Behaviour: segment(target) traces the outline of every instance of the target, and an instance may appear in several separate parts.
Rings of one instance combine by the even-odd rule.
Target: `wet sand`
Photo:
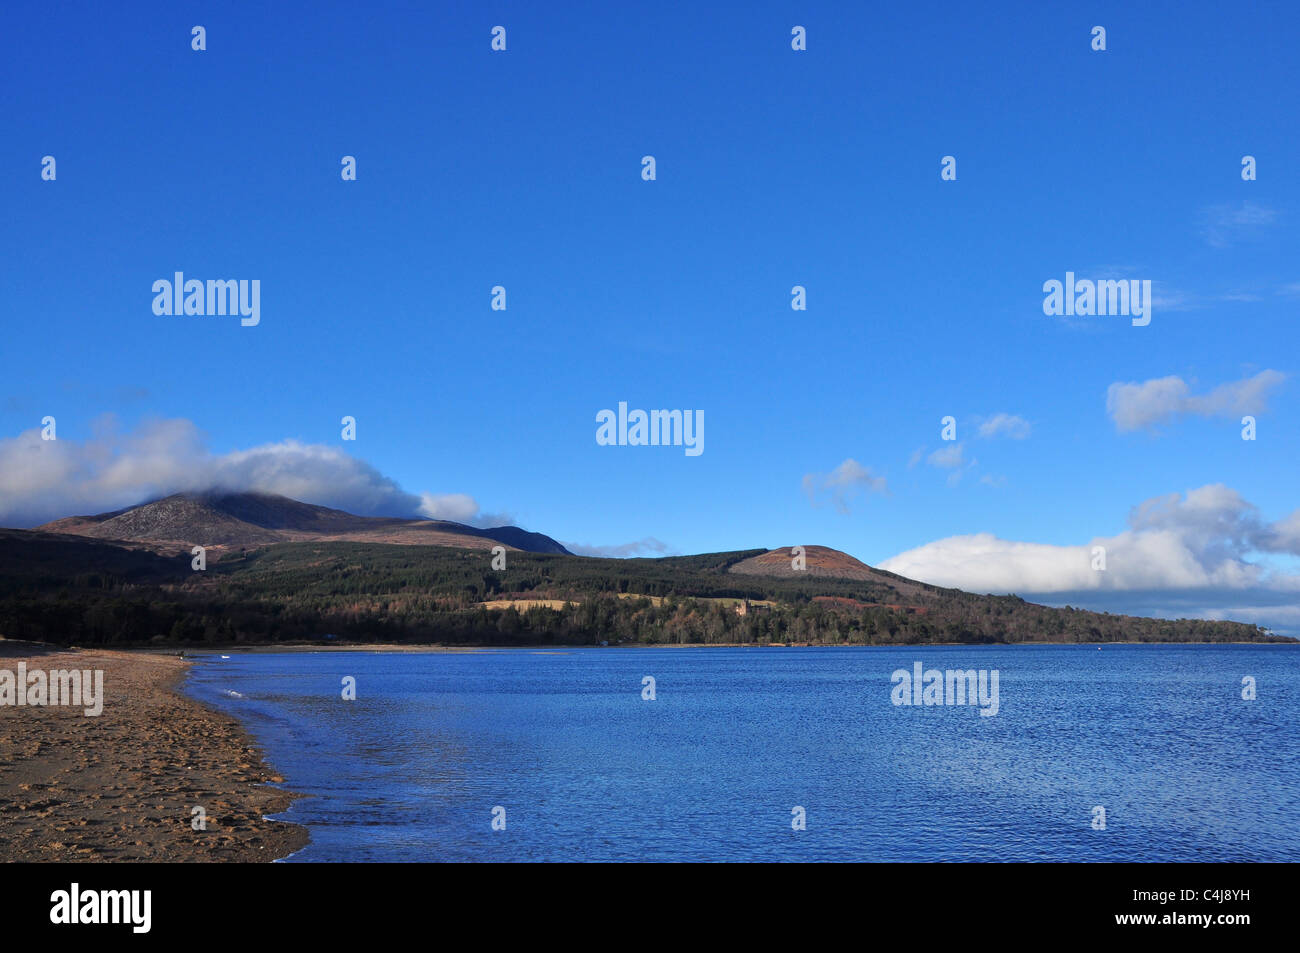
[[[85,649],[53,650],[34,644],[0,641],[0,669],[17,673],[21,661],[31,670],[103,669],[103,711],[97,718],[84,715],[82,707],[43,707],[0,705],[0,861],[218,861],[259,862],[286,856],[306,845],[309,836],[303,827],[262,819],[285,809],[297,795],[264,785],[281,781],[237,721],[183,696],[178,687],[189,663],[173,655]],[[206,830],[192,829],[194,807],[206,810]]]

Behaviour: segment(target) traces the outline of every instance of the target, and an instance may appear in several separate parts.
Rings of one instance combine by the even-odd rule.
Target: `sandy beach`
[[[103,670],[102,714],[88,718],[81,707],[0,705],[0,861],[219,861],[258,862],[287,856],[309,840],[304,827],[262,819],[287,807],[296,795],[265,785],[281,782],[238,722],[185,697],[177,688],[189,663],[172,655],[83,649],[63,650],[0,640],[0,671],[17,672],[20,662],[30,671],[68,669]],[[194,807],[206,811],[206,830],[193,829]]]

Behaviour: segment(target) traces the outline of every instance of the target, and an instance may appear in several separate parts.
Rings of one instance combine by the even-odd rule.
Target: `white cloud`
[[[1300,554],[1300,508],[1289,515],[1267,526],[1254,540],[1256,547],[1265,552]]]
[[[1230,487],[1214,484],[1150,499],[1131,509],[1127,529],[1113,536],[1099,536],[1077,545],[1055,545],[1002,539],[988,533],[949,537],[910,550],[879,563],[882,569],[934,584],[979,592],[1031,594],[1140,594],[1147,602],[1176,601],[1187,615],[1186,599],[1191,592],[1200,601],[1194,610],[1203,618],[1211,611],[1227,612],[1247,594],[1254,599],[1271,595],[1281,606],[1292,605],[1300,588],[1300,576],[1283,572],[1259,557],[1266,552],[1300,555],[1300,509],[1272,524],[1261,519],[1256,508]],[[1094,546],[1105,547],[1106,571],[1093,570]]]
[[[978,465],[974,459],[967,462],[964,456],[963,443],[952,443],[931,453],[926,460],[928,464],[937,468],[950,470],[947,480],[948,487],[956,486],[960,481],[965,471]]]
[[[1172,287],[1164,282],[1157,280],[1153,282],[1151,306],[1153,310],[1162,313],[1189,311],[1208,307],[1208,302],[1204,295]]]
[[[563,546],[576,555],[603,557],[629,557],[667,554],[669,547],[665,543],[653,537],[646,537],[634,542],[611,545],[596,545],[565,542]]]
[[[1269,393],[1286,379],[1286,375],[1274,370],[1266,370],[1240,381],[1226,383],[1203,395],[1192,395],[1189,385],[1179,376],[1171,376],[1140,382],[1117,382],[1110,385],[1107,392],[1107,410],[1120,432],[1149,428],[1188,415],[1229,418],[1247,414],[1254,415],[1266,412]]]
[[[960,588],[976,592],[1046,592],[1087,586],[1090,581],[1086,546],[1066,547],[1001,540],[990,533],[947,537],[899,554],[880,563],[879,568],[911,578],[941,586]]]
[[[1159,313],[1183,312],[1207,309],[1223,303],[1235,304],[1248,303],[1257,303],[1265,300],[1262,295],[1253,291],[1237,289],[1219,292],[1209,292],[1191,291],[1171,286],[1162,281],[1154,280],[1152,287],[1152,308]]]
[[[844,513],[849,512],[849,501],[860,491],[887,493],[887,484],[884,477],[874,475],[869,467],[865,467],[849,457],[828,474],[807,473],[802,482],[804,491],[816,506],[819,496],[828,495],[836,509]]]
[[[952,443],[931,453],[927,458],[927,463],[938,468],[949,469],[960,468],[964,462],[964,452],[962,443]]]
[[[1263,228],[1274,223],[1277,218],[1276,210],[1247,201],[1236,204],[1227,203],[1208,207],[1203,210],[1201,234],[1210,246],[1222,248],[1254,235]]]
[[[952,487],[958,485],[966,472],[973,470],[979,466],[979,459],[966,457],[964,443],[948,441],[940,448],[926,455],[924,446],[913,453],[908,464],[910,470],[923,460],[929,466],[950,471],[946,479],[948,486]],[[973,417],[977,439],[994,439],[1002,437],[1019,440],[1028,438],[1032,429],[1031,424],[1020,416],[1000,411],[988,418]],[[984,477],[983,482],[991,482],[990,478]]]
[[[441,512],[439,517],[466,522],[487,519],[471,496],[459,495],[411,495],[368,463],[351,457],[337,447],[286,440],[222,454],[212,454],[197,426],[185,419],[151,420],[123,433],[111,416],[99,420],[90,439],[81,442],[65,438],[45,442],[36,428],[0,441],[0,524],[28,526],[71,515],[88,515],[134,505],[177,492],[199,492],[212,489],[274,493],[363,515],[415,516]]]
[[[422,493],[418,512],[421,516],[434,520],[444,520],[464,523],[476,518],[480,512],[480,507],[473,497],[463,494],[438,494]]]
[[[987,439],[1002,437],[1019,440],[1028,438],[1032,429],[1031,424],[1021,416],[1000,412],[992,417],[982,421],[978,427],[978,436]]]

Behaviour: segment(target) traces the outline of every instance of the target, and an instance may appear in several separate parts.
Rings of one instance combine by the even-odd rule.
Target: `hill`
[[[943,591],[938,588],[869,566],[846,553],[821,546],[802,546],[803,554],[802,568],[795,568],[794,547],[773,549],[731,565],[727,571],[735,574],[793,579],[802,577],[854,580],[874,583],[892,590],[903,600]]]
[[[198,545],[222,551],[274,543],[310,540],[368,542],[489,549],[498,544],[520,551],[565,554],[569,551],[550,537],[511,526],[482,529],[448,521],[359,516],[335,509],[301,502],[277,495],[256,493],[176,494],[151,502],[103,514],[64,518],[36,528],[40,531],[133,543],[159,552],[178,553]]]
[[[227,551],[193,572],[188,552],[169,556],[82,536],[0,530],[0,636],[77,645],[199,644],[222,645],[322,640],[469,645],[639,644],[911,644],[1021,642],[1284,642],[1256,626],[1231,622],[1140,618],[1037,605],[1014,596],[979,595],[926,585],[874,569],[833,550],[807,546],[808,569],[789,571],[789,550],[754,550],[651,559],[606,559],[555,553],[509,552],[505,570],[493,570],[489,552],[467,546],[399,545],[316,538]],[[335,519],[306,512],[305,519]],[[736,611],[743,599],[751,611]]]

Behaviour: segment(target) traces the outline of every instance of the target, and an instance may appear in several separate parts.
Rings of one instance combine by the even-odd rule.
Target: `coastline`
[[[265,818],[286,809],[300,795],[268,785],[283,783],[239,721],[186,696],[180,686],[191,663],[172,654],[84,648],[63,649],[42,644],[0,640],[0,669],[15,672],[22,662],[29,670],[102,670],[103,678],[102,714],[87,717],[82,707],[0,705],[0,861],[49,862],[267,862],[285,857],[304,847],[309,839],[306,828]],[[194,807],[206,812],[206,830],[193,830]]]
[[[1012,642],[827,643],[798,642],[638,643],[621,643],[602,646],[588,643],[557,643],[478,645],[367,643],[241,643],[220,647],[187,648],[179,645],[166,648],[138,648],[123,650],[136,653],[172,656],[183,650],[189,657],[230,654],[271,654],[363,652],[395,654],[425,654],[429,653],[468,654],[508,651],[552,652],[580,649],[622,650],[627,649],[664,649],[679,650],[721,648],[763,649],[772,648],[812,648],[907,649],[937,647],[1016,647],[1020,646],[1076,648],[1125,645],[1140,646],[1217,646],[1236,645],[1275,646],[1300,646],[1300,640],[1285,642],[1248,641],[1208,642],[1179,641],[1173,642],[1119,640],[1103,642],[1058,642],[1023,640]]]
[[[0,862],[265,862],[287,858],[309,844],[309,831],[301,825],[269,820],[266,815],[282,812],[301,795],[267,785],[283,783],[240,721],[185,694],[181,684],[194,663],[172,650],[67,649],[0,639],[0,671],[14,672],[21,662],[32,670],[97,669],[104,673],[103,712],[88,718],[79,707],[0,707]],[[261,652],[336,652],[478,654],[481,649],[376,645],[260,646]],[[514,647],[495,649],[533,654],[567,654],[580,646]],[[194,805],[206,808],[207,830],[193,832],[190,821]],[[760,648],[780,646],[681,644],[646,648]],[[1100,644],[1220,646],[1261,643],[1129,643]],[[952,648],[952,643],[886,647],[897,649]],[[1059,646],[1063,643],[1005,643],[986,647]],[[232,654],[260,654],[246,647],[224,650]],[[1097,643],[1070,643],[1073,648],[1097,648]],[[191,654],[217,654],[223,651],[206,649]]]

